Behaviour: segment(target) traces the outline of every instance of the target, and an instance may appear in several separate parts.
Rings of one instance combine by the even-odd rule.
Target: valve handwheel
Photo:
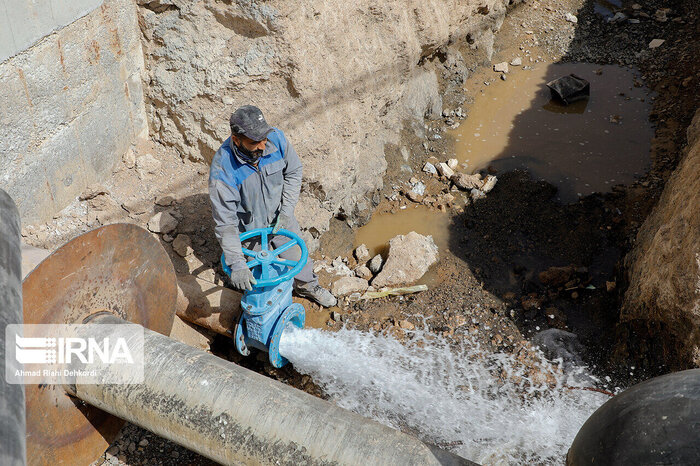
[[[260,251],[254,251],[247,248],[242,248],[243,255],[252,259],[247,261],[247,266],[255,273],[257,284],[253,288],[258,288],[277,285],[296,276],[306,264],[308,257],[308,251],[304,242],[299,236],[290,231],[282,229],[273,235],[271,227],[247,231],[240,235],[240,242],[260,236]],[[302,254],[298,261],[290,260],[279,257],[280,254],[298,245]],[[276,249],[270,249],[268,243],[269,237],[276,235],[287,237],[291,240]],[[231,268],[226,264],[223,253],[221,259],[224,272],[230,276]],[[272,268],[273,264],[286,267],[288,269],[280,274]]]

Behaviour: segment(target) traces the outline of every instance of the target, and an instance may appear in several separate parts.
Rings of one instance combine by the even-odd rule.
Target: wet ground
[[[527,169],[535,179],[547,181],[557,187],[557,198],[566,204],[595,192],[608,192],[616,185],[626,185],[643,175],[650,167],[649,151],[653,129],[648,117],[651,110],[650,93],[639,80],[639,73],[627,68],[586,63],[540,63],[529,66],[510,66],[506,81],[498,79],[485,86],[480,72],[466,83],[467,92],[475,96],[469,107],[468,118],[456,129],[447,133],[455,142],[455,154],[461,162],[468,162],[471,170],[487,169],[498,172]],[[590,82],[590,97],[566,105],[552,96],[546,83],[571,73]]]

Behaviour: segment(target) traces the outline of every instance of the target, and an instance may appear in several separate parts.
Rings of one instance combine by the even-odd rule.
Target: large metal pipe
[[[69,393],[90,404],[223,464],[343,464],[422,465],[441,464],[460,465],[475,464],[453,454],[426,444],[415,438],[345,410],[330,403],[144,328],[144,382],[131,384],[82,384],[79,378],[66,386]],[[98,339],[106,336],[99,333],[100,324],[127,323],[113,315],[99,315],[91,321],[90,335]],[[135,376],[120,365],[111,368],[126,382]]]
[[[26,464],[26,425],[24,384],[8,384],[5,375],[5,329],[8,324],[23,324],[21,281],[22,277],[20,239],[20,219],[18,210],[10,196],[0,188],[0,380],[0,464],[13,466]]]
[[[567,466],[597,465],[634,465],[641,464],[700,465],[700,369],[691,369],[654,378],[635,385],[612,398],[595,411],[583,425],[575,438],[567,456]]]

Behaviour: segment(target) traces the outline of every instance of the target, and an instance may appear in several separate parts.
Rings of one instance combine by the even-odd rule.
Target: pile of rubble
[[[411,232],[405,235],[398,235],[390,240],[388,254],[386,260],[379,254],[371,256],[368,247],[363,244],[357,247],[352,256],[345,258],[338,257],[330,262],[322,260],[316,262],[314,271],[319,272],[323,270],[335,276],[335,280],[332,285],[332,293],[339,297],[346,296],[348,301],[355,301],[367,296],[367,292],[382,291],[396,286],[413,283],[419,280],[438,259],[438,248],[435,244],[432,237],[421,235],[415,232]]]

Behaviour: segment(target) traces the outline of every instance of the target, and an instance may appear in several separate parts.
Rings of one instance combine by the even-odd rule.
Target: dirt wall
[[[423,116],[440,116],[442,109],[434,52],[452,41],[469,41],[488,49],[511,0],[409,0],[398,2],[379,0],[308,2],[299,0],[243,1],[235,2],[219,1],[139,0],[147,70],[147,110],[152,133],[160,143],[175,147],[183,157],[208,162],[229,133],[228,116],[238,106],[250,103],[260,106],[269,122],[285,131],[299,152],[305,167],[303,189],[298,212],[301,225],[316,236],[327,229],[333,214],[351,221],[370,212],[372,195],[381,187],[386,167],[384,148],[386,143],[398,143],[400,131],[406,121],[420,134],[424,131]]]
[[[668,182],[659,202],[638,233],[635,247],[626,258],[629,282],[621,314],[623,324],[641,323],[650,328],[661,329],[667,354],[667,361],[673,368],[679,365],[700,367],[700,110],[698,110],[687,132],[688,144],[684,158]]]

